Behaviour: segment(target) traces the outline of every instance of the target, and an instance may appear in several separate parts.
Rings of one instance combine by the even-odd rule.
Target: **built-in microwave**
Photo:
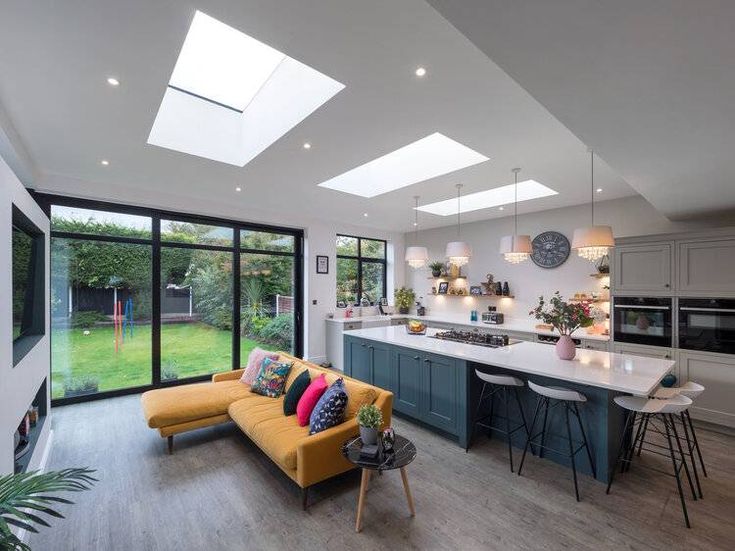
[[[679,335],[679,348],[683,349],[735,354],[735,299],[700,299],[680,298],[678,313]]]
[[[640,297],[614,297],[612,313],[613,339],[617,342],[631,343],[654,346],[672,347],[672,298]]]

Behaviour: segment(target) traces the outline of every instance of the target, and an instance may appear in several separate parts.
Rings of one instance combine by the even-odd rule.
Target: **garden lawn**
[[[53,329],[52,334],[52,395],[53,399],[64,397],[64,382],[87,377],[97,378],[100,392],[151,384],[151,325],[135,326],[133,339],[127,337],[117,353],[114,348],[114,332],[112,327],[94,327],[89,330],[89,335],[84,335],[84,329]],[[218,329],[203,323],[179,323],[161,325],[161,361],[162,379],[170,379],[173,372],[179,379],[229,370],[232,366],[232,355],[231,332]],[[250,352],[255,346],[271,347],[241,336],[241,360],[244,365]]]

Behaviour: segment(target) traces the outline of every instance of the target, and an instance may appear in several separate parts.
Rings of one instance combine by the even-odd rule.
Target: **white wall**
[[[25,357],[14,368],[12,354],[12,320],[11,303],[12,291],[11,250],[12,204],[16,205],[35,225],[46,233],[46,252],[49,250],[48,236],[49,224],[48,220],[5,162],[0,157],[0,267],[0,296],[2,300],[0,304],[0,475],[13,472],[13,435],[43,381],[49,374],[50,365],[49,334],[49,320],[47,315],[45,335]],[[38,468],[46,445],[51,424],[48,417],[29,463],[30,470]],[[47,278],[45,302],[49,303],[49,290]],[[47,253],[46,258],[46,274],[49,270]]]
[[[408,268],[407,283],[417,291],[417,295],[423,295],[430,314],[452,313],[469,316],[470,309],[484,310],[489,304],[497,304],[507,317],[526,318],[530,309],[535,306],[539,295],[548,296],[556,290],[567,296],[576,292],[599,290],[599,282],[588,276],[596,271],[594,264],[578,257],[573,250],[564,265],[554,269],[542,269],[529,260],[517,265],[508,264],[497,251],[501,236],[513,232],[513,219],[508,217],[469,224],[462,226],[462,238],[472,246],[474,254],[468,265],[463,268],[462,273],[468,275],[470,285],[476,285],[485,280],[486,273],[494,274],[495,280],[508,281],[513,298],[494,302],[489,299],[434,297],[430,294],[433,281],[428,279],[429,269],[414,271]],[[671,222],[660,214],[639,195],[622,199],[600,202],[595,205],[596,223],[612,225],[615,237],[665,233],[716,226],[718,222]],[[530,234],[532,238],[542,232],[551,230],[561,232],[571,241],[574,228],[589,224],[589,207],[575,206],[519,216],[518,228],[520,234]],[[431,260],[444,260],[444,249],[447,241],[456,239],[456,226],[423,231],[419,235],[420,244],[428,246]],[[406,245],[412,244],[413,235],[406,234]]]

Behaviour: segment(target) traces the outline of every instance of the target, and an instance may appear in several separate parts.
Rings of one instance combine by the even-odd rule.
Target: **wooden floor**
[[[29,539],[33,550],[163,550],[310,549],[340,550],[389,549],[622,549],[707,550],[735,548],[735,437],[700,430],[699,434],[710,476],[703,481],[704,501],[688,501],[693,528],[685,529],[673,479],[638,468],[618,478],[610,495],[605,495],[605,486],[584,475],[581,482],[582,503],[575,503],[570,472],[550,461],[529,457],[521,479],[508,471],[505,445],[479,436],[469,454],[452,442],[402,419],[395,419],[395,429],[417,443],[418,458],[407,468],[418,515],[411,520],[398,471],[371,480],[361,534],[353,532],[360,476],[356,470],[314,487],[308,512],[302,512],[298,488],[231,424],[201,430],[177,437],[175,455],[165,455],[165,441],[144,424],[137,395],[53,409],[54,442],[48,468],[87,466],[97,469],[100,481],[93,491],[73,496],[78,503],[63,510],[67,517]]]

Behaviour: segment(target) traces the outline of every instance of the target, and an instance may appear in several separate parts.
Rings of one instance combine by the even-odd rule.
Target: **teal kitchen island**
[[[433,337],[439,330],[429,328],[426,335],[410,335],[403,325],[346,331],[344,335],[344,367],[347,375],[394,392],[393,410],[458,441],[465,448],[471,435],[472,414],[478,400],[481,384],[474,371],[508,374],[546,386],[560,386],[579,391],[587,397],[587,402],[580,408],[582,420],[597,468],[597,479],[606,481],[609,467],[614,464],[625,421],[624,412],[612,401],[616,395],[625,394],[647,396],[658,386],[661,380],[675,365],[674,361],[598,351],[579,349],[574,360],[560,360],[556,355],[554,346],[540,343],[520,342],[496,348],[442,340]],[[561,449],[566,442],[556,437],[561,431],[561,420],[550,416],[546,439],[550,446]],[[529,420],[536,403],[536,396],[526,385],[521,392],[521,405]],[[512,437],[513,445],[522,449],[525,443],[525,434],[518,430]],[[567,466],[568,458],[551,453],[546,457]],[[516,411],[514,421],[520,422],[520,412]],[[591,474],[591,470],[581,466],[579,470]]]

